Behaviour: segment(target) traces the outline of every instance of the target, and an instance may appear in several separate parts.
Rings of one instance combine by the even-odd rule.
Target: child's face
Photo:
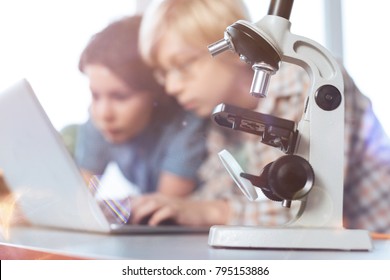
[[[178,34],[173,31],[169,31],[165,33],[157,51],[157,61],[158,65],[156,72],[161,79],[168,94],[174,96],[184,109],[192,111],[202,117],[209,117],[215,106],[223,102],[228,103],[235,104],[238,97],[236,84],[236,80],[241,78],[236,76],[237,72],[233,63],[229,63],[218,58],[213,59],[207,49],[207,43],[203,48],[192,46],[184,41]]]
[[[107,68],[101,65],[95,64],[85,66],[85,72],[89,80],[90,89],[92,94],[91,115],[96,126],[101,132],[107,141],[115,143],[121,143],[131,139],[140,133],[146,127],[150,120],[153,106],[153,96],[147,92],[137,92],[128,87],[127,84]]]

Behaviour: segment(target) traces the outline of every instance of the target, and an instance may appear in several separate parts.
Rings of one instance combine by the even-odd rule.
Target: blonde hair
[[[146,11],[141,25],[139,43],[140,41],[140,51],[142,56],[146,62],[152,65],[156,65],[156,55],[159,43],[164,34],[168,30],[174,30],[188,43],[195,46],[205,47],[210,44],[222,38],[227,27],[239,19],[249,20],[249,14],[242,0],[155,0],[150,5]]]

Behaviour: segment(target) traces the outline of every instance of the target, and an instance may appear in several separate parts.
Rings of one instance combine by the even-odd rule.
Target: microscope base
[[[296,249],[325,250],[362,250],[367,251],[372,250],[372,243],[368,231],[364,230],[353,230],[343,229],[321,228],[281,227],[266,227],[244,226],[213,226],[210,230],[208,242],[210,246],[216,247],[233,248],[253,248]]]

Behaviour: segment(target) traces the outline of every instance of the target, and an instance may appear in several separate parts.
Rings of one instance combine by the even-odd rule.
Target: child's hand
[[[224,201],[199,201],[190,199],[169,197],[158,193],[141,196],[137,198],[133,198],[131,204],[131,223],[140,224],[147,219],[147,224],[154,226],[164,223],[168,221],[179,225],[200,226],[208,226],[218,224],[225,224],[228,218],[229,212],[229,205]]]

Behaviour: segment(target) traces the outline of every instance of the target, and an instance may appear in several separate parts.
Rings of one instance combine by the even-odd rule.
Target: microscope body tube
[[[282,17],[288,20],[290,17],[291,12],[294,0],[271,0],[270,7],[269,5],[268,15],[273,15]]]

